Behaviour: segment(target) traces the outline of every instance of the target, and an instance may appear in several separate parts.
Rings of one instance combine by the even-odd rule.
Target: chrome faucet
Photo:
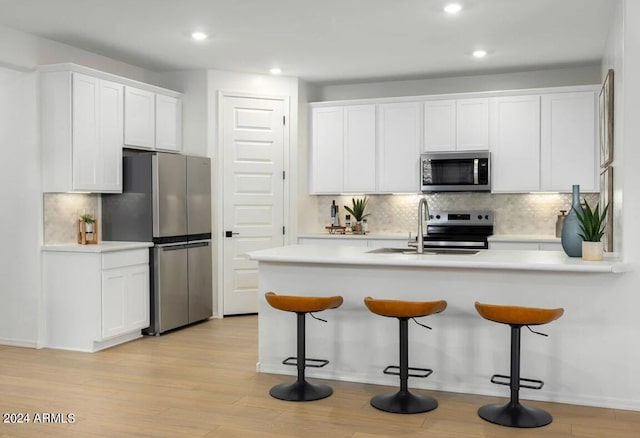
[[[426,196],[420,199],[418,207],[418,219],[417,242],[417,246],[416,251],[418,254],[422,254],[424,250],[423,245],[424,245],[423,226],[424,219],[423,214],[426,210],[426,219],[429,220],[429,209],[427,200]]]

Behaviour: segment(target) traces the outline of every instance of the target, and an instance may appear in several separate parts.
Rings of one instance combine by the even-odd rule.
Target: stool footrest
[[[325,366],[330,362],[327,360],[318,359],[310,358],[305,358],[305,367],[309,367],[320,368]],[[293,357],[289,357],[282,361],[282,364],[286,365],[297,366],[297,358],[292,356]]]
[[[520,378],[519,387],[531,389],[538,390],[542,389],[544,382],[540,380],[529,379],[525,378]],[[512,385],[510,376],[496,374],[491,377],[491,383],[508,386]],[[531,384],[525,384],[529,382]]]
[[[408,376],[413,377],[421,378],[425,378],[432,374],[434,370],[421,368],[408,367],[409,372]],[[387,366],[383,372],[384,374],[395,375],[400,375],[400,366]],[[413,373],[410,371],[420,372],[419,374]]]

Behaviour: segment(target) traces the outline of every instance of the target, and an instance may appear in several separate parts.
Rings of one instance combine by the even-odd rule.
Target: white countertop
[[[369,239],[392,240],[408,240],[409,233],[369,233],[365,235],[343,234],[331,234],[325,232],[323,233],[312,233],[300,234],[297,238],[322,239]],[[494,235],[488,237],[488,242],[524,242],[547,243],[560,243],[560,238],[552,235],[537,235],[515,234],[506,234]],[[416,234],[413,231],[410,236],[414,239]]]
[[[495,235],[495,234],[488,237],[488,242],[524,242],[547,243],[560,243],[561,239],[552,235],[522,235],[518,234],[508,235],[504,234],[500,235]]]
[[[327,232],[322,233],[307,233],[298,235],[298,238],[328,239],[366,239],[401,240],[408,240],[409,234],[408,232],[404,233],[368,233],[364,235],[360,234],[330,234]],[[415,233],[412,233],[412,238],[415,238]]]
[[[369,265],[483,269],[552,271],[567,272],[625,272],[626,266],[617,258],[610,258],[597,262],[584,261],[580,258],[571,258],[561,251],[486,250],[482,250],[473,255],[429,254],[369,253],[373,248],[344,246],[336,247],[329,247],[317,245],[293,245],[256,251],[248,253],[249,259],[265,262],[347,265]]]
[[[96,244],[89,244],[85,245],[77,244],[59,244],[45,245],[41,246],[41,251],[48,252],[75,252],[96,253],[100,253],[147,248],[154,246],[153,242],[131,242],[109,241],[103,241]]]

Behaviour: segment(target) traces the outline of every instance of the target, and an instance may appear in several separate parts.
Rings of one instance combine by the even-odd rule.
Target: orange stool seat
[[[307,401],[318,400],[330,396],[333,392],[332,388],[324,384],[315,384],[307,381],[305,377],[305,367],[322,367],[328,364],[329,360],[306,358],[305,317],[307,313],[318,312],[339,307],[343,302],[342,296],[318,297],[278,295],[272,292],[266,292],[265,297],[266,301],[274,308],[279,310],[296,313],[297,319],[297,355],[285,359],[282,363],[286,365],[295,365],[297,369],[297,380],[292,383],[285,383],[274,386],[270,391],[271,397],[289,401]]]
[[[436,301],[411,301],[376,299],[367,296],[363,302],[371,312],[381,316],[399,318],[399,366],[388,366],[383,372],[387,374],[398,375],[400,379],[400,389],[397,393],[380,394],[373,397],[370,401],[372,406],[383,411],[394,413],[401,413],[405,414],[426,412],[435,409],[439,403],[432,397],[426,395],[410,393],[408,389],[408,377],[414,377],[427,378],[433,371],[429,369],[408,367],[408,319],[426,316],[445,311],[448,302],[442,300]]]
[[[537,325],[546,324],[558,319],[563,315],[564,309],[560,308],[554,309],[535,308],[527,307],[485,304],[476,302],[475,307],[479,314],[485,319],[500,323],[520,325]]]
[[[339,307],[343,302],[342,296],[320,297],[294,296],[278,295],[272,292],[267,292],[265,295],[267,302],[276,309],[284,311],[295,312],[302,312],[306,313],[311,312],[318,312]]]
[[[366,306],[371,312],[382,316],[391,317],[405,317],[410,318],[427,316],[432,314],[439,313],[445,310],[447,306],[447,302],[443,300],[423,302],[394,300],[376,299],[367,296],[364,300]]]
[[[490,382],[510,386],[511,394],[510,401],[505,404],[489,404],[481,407],[478,411],[478,415],[485,420],[497,424],[510,427],[525,428],[539,427],[552,423],[552,417],[548,412],[535,407],[522,405],[519,400],[519,391],[521,387],[533,389],[541,389],[544,383],[539,380],[520,378],[521,345],[521,327],[525,326],[546,324],[558,319],[563,315],[564,309],[560,308],[550,309],[515,306],[485,304],[476,302],[475,307],[478,313],[485,319],[499,323],[511,325],[511,356],[510,375],[493,375]]]

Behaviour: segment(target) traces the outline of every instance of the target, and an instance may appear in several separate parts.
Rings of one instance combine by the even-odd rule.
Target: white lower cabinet
[[[141,329],[149,326],[149,295],[148,291],[149,275],[148,265],[138,265],[134,266],[102,270],[102,340],[127,333],[132,330]]]
[[[43,251],[43,278],[46,308],[46,347],[91,352],[93,352],[143,336],[140,330],[149,326],[149,267],[148,262],[149,250],[146,248],[100,253],[61,251]]]

